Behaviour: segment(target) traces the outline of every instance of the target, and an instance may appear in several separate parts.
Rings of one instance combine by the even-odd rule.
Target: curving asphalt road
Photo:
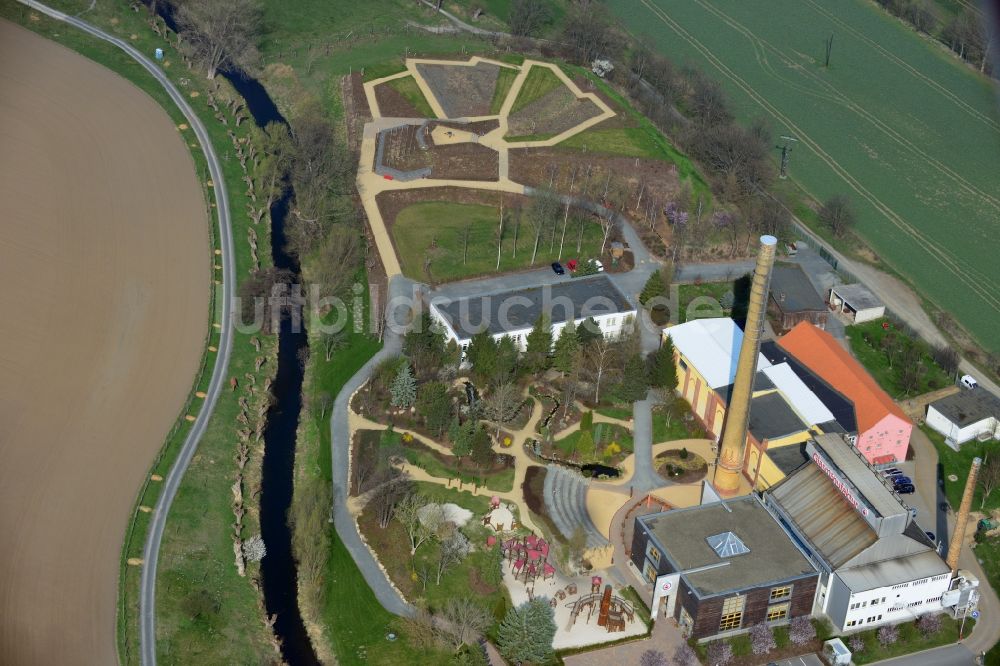
[[[52,18],[66,23],[119,48],[140,64],[160,83],[183,114],[197,137],[209,168],[218,213],[222,271],[222,293],[216,295],[221,302],[221,337],[211,379],[203,405],[173,466],[164,480],[162,491],[153,510],[144,548],[139,605],[141,663],[146,666],[153,666],[156,662],[155,611],[155,584],[159,550],[168,513],[184,474],[205,431],[223,385],[231,354],[233,331],[231,312],[235,273],[233,262],[233,240],[227,192],[222,170],[205,127],[181,93],[154,62],[128,43],[101,30],[80,19],[63,13],[33,0],[18,0],[23,4]]]

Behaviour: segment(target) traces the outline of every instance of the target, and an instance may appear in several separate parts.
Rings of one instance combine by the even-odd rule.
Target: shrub
[[[899,638],[899,628],[895,625],[888,625],[882,627],[877,630],[877,638],[881,645],[887,646],[895,644]]]
[[[713,665],[724,666],[732,661],[733,657],[733,650],[731,644],[726,641],[717,641],[709,644],[707,651],[708,662]]]
[[[774,637],[772,628],[763,621],[753,626],[750,631],[751,648],[754,654],[759,655],[765,654],[776,648],[776,642]]]
[[[687,449],[686,448],[682,448],[679,454],[680,459],[685,460],[689,457],[689,453]]]
[[[582,414],[581,419],[580,426],[580,430],[585,431],[589,431],[593,429],[593,412],[589,410]]]
[[[865,647],[865,643],[863,639],[860,635],[853,635],[848,641],[848,645],[852,653],[859,653],[863,652]]]
[[[811,641],[816,638],[816,631],[809,617],[805,616],[800,616],[793,619],[790,624],[789,638],[795,645],[803,645]]]
[[[941,619],[939,615],[935,614],[925,614],[919,618],[916,624],[919,631],[925,636],[929,636],[938,632],[941,627]]]

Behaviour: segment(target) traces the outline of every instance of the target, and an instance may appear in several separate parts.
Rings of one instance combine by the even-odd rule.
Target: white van
[[[968,389],[973,389],[978,387],[978,383],[974,377],[967,374],[962,376],[959,382],[962,386]]]

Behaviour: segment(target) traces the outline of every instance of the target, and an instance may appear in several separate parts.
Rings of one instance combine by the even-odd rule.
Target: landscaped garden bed
[[[657,443],[687,439],[702,439],[708,437],[707,433],[693,414],[689,403],[682,398],[676,397],[666,404],[656,405],[653,409],[653,444]]]
[[[433,118],[435,115],[412,75],[391,80],[375,86],[374,90],[377,104],[383,117],[400,118]]]
[[[852,352],[885,391],[896,400],[918,395],[953,384],[952,374],[944,369],[935,359],[935,349],[908,330],[900,329],[896,323],[888,319],[880,319],[847,327],[847,335]],[[950,358],[949,365],[957,364],[957,358],[945,353]]]
[[[703,457],[684,448],[679,449],[672,449],[657,455],[654,461],[654,467],[662,477],[678,483],[692,483],[703,479],[707,472],[707,463]]]
[[[479,63],[475,66],[461,65],[417,64],[416,68],[430,88],[448,118],[472,117],[489,115],[501,67],[488,63]]]

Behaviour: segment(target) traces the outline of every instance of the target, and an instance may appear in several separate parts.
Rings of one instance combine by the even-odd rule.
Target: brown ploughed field
[[[183,406],[199,364],[207,328],[211,265],[205,201],[181,133],[156,103],[128,81],[60,46],[0,19],[0,253],[0,496],[0,664],[116,664],[115,623],[120,551],[130,512],[147,470]]]

